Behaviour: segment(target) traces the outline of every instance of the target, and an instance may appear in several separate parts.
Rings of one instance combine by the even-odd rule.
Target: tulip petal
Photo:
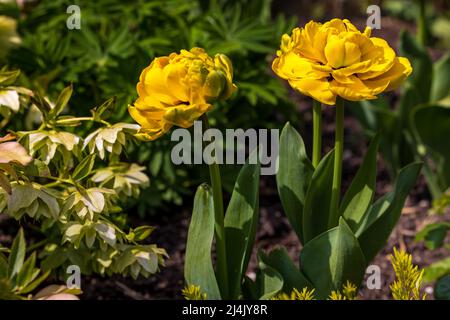
[[[412,67],[408,59],[403,57],[395,57],[393,65],[388,71],[381,75],[370,80],[377,81],[387,81],[390,83],[385,90],[388,91],[396,89],[404,80],[408,76],[412,73]]]
[[[369,54],[365,55],[364,59],[370,59],[374,62],[371,67],[369,71],[358,74],[359,78],[363,80],[368,79],[374,78],[382,74],[390,69],[394,63],[394,60],[396,56],[395,52],[388,44],[384,39],[374,37],[370,38],[371,42],[375,45],[373,49],[371,49]]]
[[[307,79],[293,80],[289,80],[290,85],[295,89],[296,89],[302,93],[309,96],[322,103],[329,105],[334,105],[336,101],[336,96],[330,89],[330,84],[325,78],[320,80],[314,79]]]
[[[157,99],[164,103],[171,105],[180,103],[179,102],[175,95],[172,95],[169,89],[166,84],[166,77],[162,68],[155,67],[149,70],[146,74],[144,82],[145,87],[147,93]]]
[[[139,124],[141,125],[141,129],[139,130],[140,138],[144,138],[147,140],[154,140],[167,132],[173,125],[163,122],[161,117],[152,119],[151,117],[151,113],[145,112],[146,111],[141,111],[132,106],[128,106],[128,110],[133,119]]]
[[[280,57],[275,59],[273,63],[272,68],[276,74],[285,79],[298,79],[305,78],[320,79],[328,76],[332,69],[328,67],[317,64],[310,60],[301,57],[293,52],[288,52]]]
[[[169,123],[183,128],[187,128],[192,126],[194,121],[200,117],[203,114],[207,112],[212,109],[212,105],[205,103],[203,104],[197,104],[187,105],[183,104],[173,107],[167,108],[166,112],[163,117],[164,121]]]
[[[372,94],[372,90],[369,88],[360,80],[355,76],[351,76],[352,84],[344,84],[337,82],[339,81],[333,80],[330,84],[330,88],[332,92],[347,100],[354,101],[364,100],[369,99],[374,99],[377,97]]]

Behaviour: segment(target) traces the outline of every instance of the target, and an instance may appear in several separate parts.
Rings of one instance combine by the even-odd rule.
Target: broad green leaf
[[[105,192],[107,189],[106,190],[102,188],[89,188],[91,189],[87,189],[85,194],[83,194],[83,203],[93,211],[98,213],[102,212],[105,206],[105,198],[103,194],[104,193],[108,193],[110,192]]]
[[[332,185],[334,157],[334,150],[332,150],[322,159],[314,172],[306,196],[303,217],[303,236],[305,244],[315,237],[328,229]]]
[[[95,225],[95,229],[101,238],[107,243],[111,246],[114,247],[116,243],[116,235],[115,230],[111,225],[104,223],[96,223]]]
[[[259,281],[254,281],[247,276],[244,276],[242,287],[242,299],[245,300],[257,300],[259,299],[261,295],[259,285]],[[260,270],[256,270],[256,278],[257,280],[261,278],[261,274],[262,274]]]
[[[88,248],[91,248],[93,245],[96,239],[97,235],[95,228],[89,227],[87,228],[86,229],[85,238],[85,242]]]
[[[22,267],[24,262],[26,250],[26,244],[24,236],[24,233],[21,227],[14,240],[12,245],[10,254],[8,258],[8,276],[11,280],[16,274],[18,274]]]
[[[423,280],[426,282],[431,282],[436,280],[445,275],[450,274],[450,257],[444,259],[433,263],[424,269],[424,275]]]
[[[430,101],[434,102],[445,98],[446,97],[450,96],[450,54],[447,54],[439,60],[433,65],[433,77],[431,91],[431,99]]]
[[[251,164],[247,163],[241,170],[237,179],[226,213],[224,220],[229,281],[229,292],[232,299],[236,299],[239,297],[242,280],[242,275],[245,274],[253,246],[258,219],[259,201],[259,184],[260,168],[259,164]]]
[[[309,186],[314,170],[314,168],[306,153],[305,146],[301,136],[288,122],[283,129],[280,137],[279,160],[279,168],[276,177],[278,190],[283,207],[291,225],[302,243],[303,243],[302,223],[303,217],[303,210],[308,186]]]
[[[355,102],[349,102],[348,106],[351,112],[358,120],[367,135],[372,138],[378,133],[380,133],[380,150],[391,174],[396,173],[399,167],[398,153],[400,140],[398,131],[402,129],[399,123],[399,118],[398,113],[394,110],[389,109],[389,105],[384,97],[380,96],[378,99]]]
[[[410,32],[403,31],[400,36],[399,48],[401,53],[409,59],[412,64],[413,72],[408,78],[408,82],[414,89],[410,93],[414,95],[414,99],[410,99],[407,108],[410,110],[414,106],[420,103],[424,103],[429,101],[432,81],[432,69],[433,67],[431,58],[428,53],[426,48],[422,47]]]
[[[438,280],[436,283],[435,288],[435,298],[438,300],[450,300],[450,275],[446,275]]]
[[[301,269],[303,273],[314,286],[316,295],[318,299],[326,299],[332,290],[340,290],[347,280],[357,286],[359,286],[363,279],[366,266],[366,261],[357,239],[343,218],[341,216],[338,226],[327,231],[310,241],[304,247],[300,256]]]
[[[306,278],[292,260],[289,256],[287,251],[285,247],[281,247],[273,250],[268,255],[264,255],[264,260],[265,264],[269,266],[275,270],[279,273],[283,280],[283,291],[289,293],[295,288],[300,291],[305,287],[312,289],[313,285]]]
[[[399,218],[406,199],[410,190],[415,184],[422,165],[421,163],[414,163],[407,166],[400,171],[393,191],[378,199],[371,207],[361,223],[356,233],[367,262],[371,261],[380,249],[381,250],[396,224]]]
[[[43,270],[46,271],[51,271],[57,268],[63,264],[67,259],[67,256],[66,249],[60,246],[56,246],[55,244],[48,246],[52,249],[50,250],[49,251],[47,247],[45,253],[48,255],[42,260],[40,265]]]
[[[188,285],[194,285],[199,286],[207,295],[208,299],[220,299],[220,294],[218,285],[216,279],[211,257],[211,249],[214,233],[215,220],[214,217],[214,208],[212,194],[210,187],[206,184],[202,184],[197,190],[194,200],[193,211],[188,233],[186,249],[186,254],[184,272],[185,279]]]
[[[39,196],[38,196],[41,201],[41,205],[39,208],[42,212],[40,213],[44,214],[44,211],[48,212],[50,216],[54,218],[55,220],[59,218],[60,212],[60,207],[54,195],[49,194],[50,189],[46,189],[42,188],[39,192]]]
[[[72,176],[72,177],[75,181],[79,181],[83,179],[88,175],[90,174],[92,170],[95,163],[96,154],[95,153],[85,157],[77,166],[74,170]]]
[[[25,184],[21,185],[13,185],[12,195],[8,199],[8,210],[9,214],[13,215],[17,212],[23,208],[27,208],[31,206],[33,202],[37,199],[39,195],[39,190],[34,189],[32,184]]]
[[[274,269],[266,263],[266,257],[261,250],[258,254],[259,268],[261,272],[259,280],[260,291],[261,297],[260,295],[260,300],[266,300],[271,298],[283,289],[283,279],[279,273]]]
[[[64,241],[68,241],[72,243],[73,243],[80,240],[78,239],[81,238],[83,227],[83,225],[78,223],[73,223],[65,230],[64,235]]]
[[[158,269],[158,257],[155,253],[151,252],[147,252],[141,251],[135,254],[135,255],[138,262],[144,269],[146,271],[152,274],[156,273]]]
[[[437,174],[441,181],[441,186],[444,192],[450,185],[450,148],[446,138],[449,132],[450,114],[450,107],[446,107],[435,105],[426,105],[417,109],[412,116],[413,125],[420,141],[422,143],[429,149],[430,149],[428,153],[435,152],[433,159],[437,168]]]
[[[426,226],[421,231],[416,234],[415,241],[425,241],[425,244],[428,249],[433,250],[443,246],[447,233],[450,229],[450,222],[439,222],[437,223],[433,223]]]
[[[50,111],[49,114],[50,117],[54,118],[60,114],[63,110],[67,104],[71,97],[73,91],[73,87],[71,83],[70,85],[63,89],[57,99],[54,106]]]
[[[115,270],[120,273],[122,273],[125,269],[126,268],[133,264],[136,260],[136,258],[132,251],[132,248],[128,248],[123,252],[122,253],[116,261]]]
[[[363,218],[364,213],[366,212],[370,205],[375,191],[377,165],[376,167],[378,144],[379,146],[379,137],[377,134],[373,139],[368,149],[365,157],[356,175],[345,194],[340,207],[340,213],[346,220],[351,229],[356,232]]]
[[[42,161],[37,159],[33,159],[32,162],[27,165],[24,170],[26,175],[33,176],[37,176],[46,177],[51,175],[49,167]]]

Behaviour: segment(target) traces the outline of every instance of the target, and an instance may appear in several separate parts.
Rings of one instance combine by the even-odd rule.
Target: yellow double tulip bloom
[[[137,88],[139,97],[135,102],[133,106],[129,106],[130,115],[142,126],[137,136],[149,140],[154,140],[164,134],[173,126],[179,126],[185,128],[192,126],[194,121],[211,109],[213,101],[227,99],[237,88],[232,82],[233,73],[231,61],[224,54],[218,54],[212,59],[202,48],[194,48],[189,51],[183,49],[179,54],[175,53],[154,59],[150,65],[142,71]]]
[[[374,99],[380,93],[397,88],[401,83],[412,71],[411,65],[407,58],[397,57],[394,51],[385,40],[375,37],[371,37],[371,29],[367,27],[362,34],[349,20],[334,19],[323,24],[312,21],[306,24],[304,28],[295,28],[290,36],[286,34],[282,35],[281,48],[277,52],[277,56],[273,62],[272,68],[279,77],[286,79],[293,88],[325,104],[334,105],[338,96],[351,101]]]

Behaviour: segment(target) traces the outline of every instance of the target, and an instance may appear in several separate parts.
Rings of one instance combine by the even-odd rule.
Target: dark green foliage
[[[53,99],[71,81],[76,87],[71,102],[79,107],[75,115],[85,114],[94,106],[99,105],[113,96],[117,97],[116,108],[111,117],[111,122],[130,121],[126,106],[133,102],[137,95],[135,87],[141,70],[149,64],[153,58],[197,46],[204,47],[209,54],[224,53],[234,62],[235,82],[239,89],[234,98],[223,105],[217,105],[210,117],[213,126],[220,128],[278,127],[274,114],[281,113],[288,119],[294,110],[288,99],[287,91],[280,81],[271,75],[270,63],[282,33],[287,32],[294,24],[293,20],[288,21],[281,16],[271,18],[271,0],[257,1],[244,1],[160,0],[125,2],[118,0],[92,1],[45,0],[25,7],[26,16],[20,19],[19,30],[22,37],[22,45],[9,54],[9,64],[22,70],[26,76],[23,80],[28,85]],[[171,139],[167,136],[152,143],[142,143],[130,152],[129,156],[148,166],[152,180],[150,188],[142,194],[138,212],[157,211],[166,203],[182,204],[183,196],[191,194],[194,186],[205,180],[197,168],[176,167],[169,162]],[[66,21],[70,14],[66,13],[67,7],[74,4],[79,5],[81,12],[81,30],[69,30],[66,26]],[[19,17],[18,9],[4,8],[3,13]],[[232,182],[238,172],[237,168],[232,168]]]

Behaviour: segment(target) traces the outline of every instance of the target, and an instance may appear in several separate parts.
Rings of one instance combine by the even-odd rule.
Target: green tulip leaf
[[[333,290],[340,290],[347,280],[358,286],[362,281],[364,276],[366,265],[366,261],[357,239],[343,218],[341,217],[339,221],[339,225],[325,232],[308,242],[304,247],[300,256],[301,269],[303,273],[311,282],[314,286],[316,295],[318,299],[326,299]]]
[[[213,199],[210,187],[206,184],[203,184],[198,187],[194,200],[193,211],[191,221],[189,226],[186,250],[185,266],[184,271],[185,279],[188,285],[193,285],[200,286],[203,292],[207,294],[208,299],[220,299],[220,294],[213,267],[211,256],[211,248],[214,235],[214,226],[215,224]]]
[[[414,88],[408,93],[414,97],[409,99],[408,97],[409,103],[405,104],[405,107],[411,108],[420,103],[429,102],[431,89],[432,77],[432,73],[431,71],[433,67],[431,58],[428,53],[426,48],[420,45],[412,34],[406,31],[403,31],[400,36],[399,48],[401,53],[411,61],[414,72],[408,77],[408,84]]]
[[[450,274],[450,257],[449,257],[442,260],[435,262],[428,266],[424,269],[424,275],[423,280],[428,283],[436,280],[446,275]]]
[[[276,177],[278,190],[281,200],[282,205],[291,225],[299,238],[303,243],[302,225],[303,215],[303,209],[305,201],[307,189],[314,171],[314,168],[306,153],[305,146],[302,138],[298,132],[288,122],[283,129],[280,138],[279,161],[278,171]]]
[[[412,163],[404,168],[400,171],[393,191],[385,195],[376,201],[371,207],[361,223],[356,233],[367,262],[371,261],[380,249],[381,250],[396,224],[399,218],[406,199],[410,190],[415,184],[422,165],[422,163]]]
[[[441,186],[443,190],[447,189],[450,185],[450,147],[448,146],[448,142],[444,137],[448,136],[450,119],[450,108],[436,105],[426,105],[417,109],[416,109],[412,116],[412,121],[416,132],[419,138],[420,142],[430,149],[428,153],[434,152],[434,156],[433,159],[437,168],[437,174],[441,181]]]
[[[266,257],[261,250],[258,254],[259,268],[261,271],[261,275],[259,279],[260,292],[261,292],[260,300],[266,300],[271,298],[281,291],[283,287],[283,279],[281,275],[273,268],[266,262]]]
[[[258,206],[259,192],[259,184],[260,168],[259,164],[251,164],[247,163],[241,170],[237,179],[226,213],[224,222],[225,228],[227,260],[229,279],[229,286],[230,296],[235,299],[238,298],[241,290],[242,276],[245,273],[251,253],[255,237],[258,218],[259,204]]]
[[[447,275],[438,280],[435,286],[435,298],[438,300],[450,300],[450,275]]]
[[[434,250],[443,246],[444,245],[444,241],[450,228],[450,222],[440,222],[434,223],[429,224],[416,234],[415,241],[424,241],[427,248],[431,250]]]
[[[308,280],[300,271],[289,256],[287,251],[285,247],[280,247],[273,250],[268,254],[264,256],[264,262],[279,273],[283,280],[283,292],[291,292],[294,288],[300,291],[306,287],[312,290],[313,286]]]
[[[431,92],[431,101],[434,102],[445,98],[450,96],[450,54],[447,54],[435,63],[433,67],[433,76]]]
[[[351,229],[356,232],[364,216],[372,201],[375,190],[376,181],[377,159],[377,152],[380,138],[377,134],[373,139],[369,147],[365,157],[350,186],[345,194],[340,207],[340,213],[346,220]]]
[[[334,154],[334,150],[332,150],[322,159],[313,174],[306,196],[303,217],[303,231],[304,243],[308,243],[312,239],[327,230],[328,226],[330,210],[331,197],[333,174]]]

